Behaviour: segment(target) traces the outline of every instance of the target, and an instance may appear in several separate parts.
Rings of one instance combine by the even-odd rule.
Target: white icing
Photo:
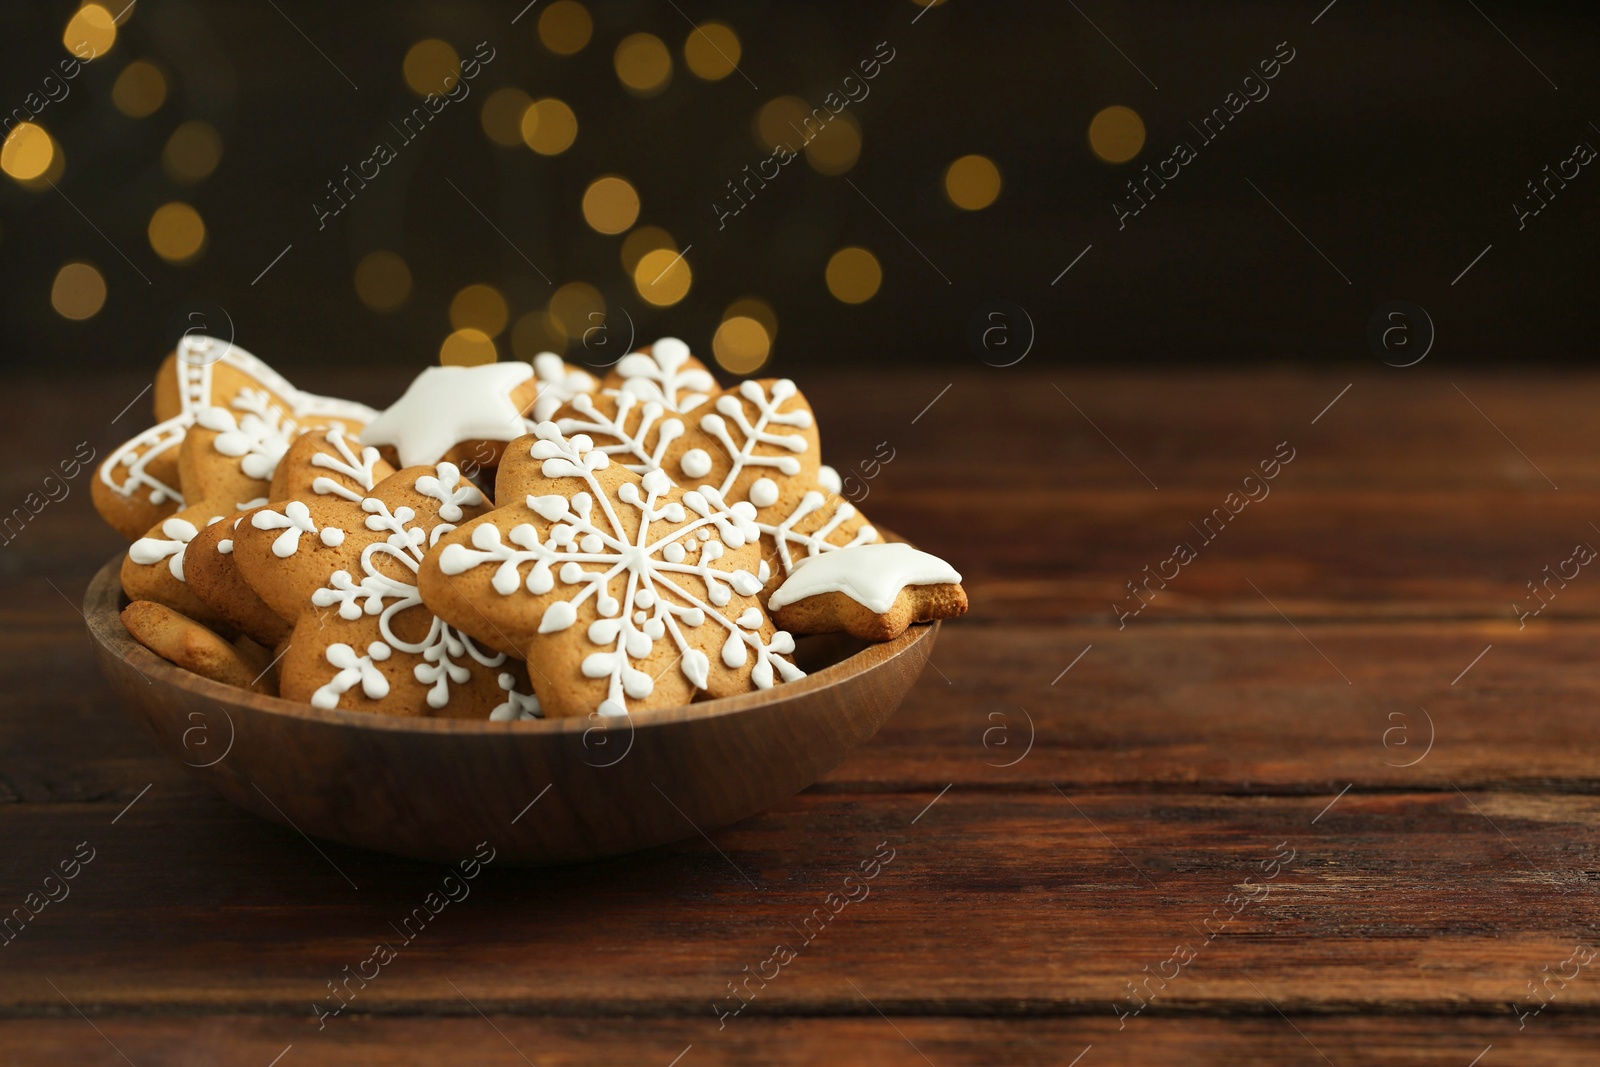
[[[327,586],[312,593],[312,604],[321,608],[336,607],[341,618],[348,620],[377,615],[382,640],[372,643],[366,657],[358,657],[348,645],[330,645],[325,656],[341,672],[318,692],[331,702],[317,706],[335,707],[340,696],[361,680],[367,697],[377,700],[388,693],[387,681],[378,694],[365,687],[367,679],[378,673],[370,660],[387,658],[394,650],[422,657],[412,670],[416,681],[430,687],[426,701],[430,708],[441,709],[448,704],[451,684],[466,685],[473,676],[467,658],[487,668],[504,664],[504,654],[483,652],[472,640],[429,612],[429,632],[419,641],[405,641],[393,628],[393,620],[405,610],[424,606],[414,578],[408,581],[393,577],[378,566],[380,557],[400,564],[414,576],[429,547],[456,526],[446,521],[430,525],[409,506],[391,508],[384,500],[367,496],[360,501],[367,530],[388,535],[385,540],[366,545],[359,560],[362,574],[359,581],[344,569],[332,573]],[[453,464],[439,464],[434,473],[418,480],[435,483],[446,499],[459,494],[460,472]],[[342,544],[347,531],[329,526],[322,529],[323,543]],[[271,512],[257,512],[255,520]],[[423,493],[439,500],[439,494]],[[338,538],[329,542],[330,532]]]
[[[692,479],[704,478],[709,473],[712,467],[712,461],[710,455],[704,449],[696,448],[687,451],[679,462],[685,475]]]
[[[141,538],[131,544],[127,554],[136,563],[142,565],[152,565],[166,559],[168,564],[169,573],[180,582],[185,582],[184,563],[187,547],[199,531],[193,524],[186,520],[171,516],[160,524],[161,538],[149,537]],[[213,516],[206,522],[207,526],[222,520],[223,516]]]
[[[769,521],[769,517],[758,515],[757,525],[775,546],[780,564],[786,574],[792,572],[797,562],[796,551],[804,550],[799,559],[854,546],[873,543],[879,539],[876,529],[867,523],[860,526],[846,545],[835,544],[828,540],[841,525],[858,514],[854,504],[811,490],[806,492],[788,516],[777,522]],[[831,503],[834,508],[833,514],[821,525],[807,533],[798,532],[795,528],[800,521],[813,513],[826,509]],[[759,479],[751,488],[751,497],[755,497],[756,487],[763,479]]]
[[[526,721],[542,717],[542,706],[535,695],[525,695],[515,691],[516,679],[510,672],[502,672],[498,679],[499,686],[506,694],[506,700],[492,710],[489,717],[490,721]]]
[[[330,710],[337,707],[339,697],[359,683],[365,696],[375,700],[388,696],[389,688],[387,679],[374,663],[389,659],[392,650],[381,642],[372,642],[365,655],[358,655],[350,645],[343,643],[332,644],[325,651],[326,662],[339,669],[333,678],[313,693],[310,703],[319,709]]]
[[[776,610],[809,597],[835,592],[845,594],[871,611],[881,614],[890,610],[900,591],[907,586],[960,583],[960,575],[942,559],[902,543],[856,545],[801,560],[768,602],[769,609]]]
[[[400,399],[369,423],[360,436],[365,445],[395,445],[403,466],[435,464],[455,445],[467,441],[482,440],[508,442],[527,432],[521,411],[511,398],[511,392],[534,376],[534,369],[529,363],[512,361],[474,366],[429,367],[415,378]]]
[[[558,355],[552,352],[542,352],[533,357],[532,364],[538,385],[538,393],[528,426],[551,419],[560,407],[580,394],[593,393],[599,386],[599,382],[586,371],[569,365]]]
[[[373,490],[377,481],[375,467],[381,460],[378,450],[369,446],[362,448],[359,458],[339,425],[328,429],[323,439],[336,450],[337,456],[318,451],[312,455],[310,462],[313,467],[330,470],[351,480],[367,493]],[[355,492],[336,479],[319,476],[312,481],[312,491],[321,495],[336,495],[352,502],[359,502],[365,494]]]
[[[658,400],[643,400],[637,394],[625,390],[608,394],[616,401],[615,415],[607,415],[596,406],[592,397],[585,394],[574,397],[570,405],[577,414],[556,420],[560,432],[569,437],[584,435],[599,440],[598,450],[621,461],[631,472],[640,473],[659,468],[668,446],[685,433],[684,423]],[[635,408],[639,408],[638,423],[630,432],[627,425]],[[653,432],[654,444],[648,444]]]
[[[443,463],[438,465],[436,475],[425,475],[418,478],[415,484],[416,492],[442,502],[437,510],[440,518],[451,523],[459,523],[465,515],[460,505],[477,506],[484,504],[485,497],[471,482],[463,478],[455,464]]]
[[[652,344],[650,353],[636,352],[623,357],[617,364],[617,372],[625,379],[621,389],[647,400],[659,401],[670,411],[686,413],[703,404],[717,388],[714,378],[702,368],[686,366],[692,356],[687,345],[677,338],[663,338]]]
[[[132,438],[113,451],[97,472],[102,485],[127,498],[142,491],[150,504],[184,503],[182,492],[148,472],[151,461],[179,444],[202,410],[213,405],[213,366],[221,364],[242,372],[290,405],[288,414],[297,419],[322,416],[343,418],[360,423],[369,420],[377,414],[365,405],[304,392],[294,387],[262,361],[239,346],[200,334],[188,334],[178,343],[176,364],[181,412]],[[119,470],[126,474],[120,483],[112,478]],[[215,354],[218,347],[225,349],[219,356]]]
[[[836,495],[842,493],[842,480],[836,469],[829,465],[824,464],[818,469],[818,482],[828,492]]]
[[[789,681],[804,673],[780,656],[794,650],[793,638],[780,630],[765,644],[758,630],[750,632],[722,613],[736,592],[749,597],[763,588],[761,579],[747,571],[715,567],[727,547],[738,548],[758,538],[750,503],[728,504],[713,487],[682,493],[659,468],[608,493],[594,474],[610,466],[610,456],[585,436],[564,437],[554,423],[541,423],[531,451],[546,478],[575,480],[568,495],[527,496],[525,513],[507,506],[492,514],[499,520],[475,526],[470,545],[449,544],[436,557],[441,572],[452,577],[487,564],[495,567],[490,586],[504,598],[523,591],[542,598],[561,585],[573,588],[568,598],[548,600],[538,628],[540,633],[564,632],[578,622],[578,610],[592,600],[593,621],[586,628],[586,639],[600,649],[587,655],[579,667],[584,677],[607,680],[607,692],[596,710],[603,715],[626,714],[628,699],[642,700],[653,691],[653,676],[633,665],[649,658],[658,640],[670,639],[679,650],[678,668],[695,688],[707,687],[710,659],[684,635],[708,623],[726,629],[722,659],[755,657],[751,678],[761,688],[773,684],[775,674]],[[707,587],[704,600],[678,582],[677,575],[693,575]],[[624,506],[637,512],[637,533],[630,536],[618,510]],[[643,613],[643,623],[625,609],[631,605]],[[529,519],[549,524],[545,536]],[[625,585],[618,597],[612,586],[617,580]]]
[[[750,487],[748,493],[750,502],[758,508],[766,508],[776,503],[779,497],[779,490],[777,485],[772,479],[764,477],[756,480]]]
[[[739,387],[739,394],[756,408],[757,415],[754,423],[749,421],[744,406],[737,397],[725,394],[716,399],[715,412],[704,415],[700,421],[700,428],[719,442],[731,459],[731,465],[719,488],[724,494],[728,493],[745,468],[754,466],[775,468],[779,473],[791,476],[800,473],[801,463],[795,456],[808,450],[808,441],[803,435],[774,433],[768,427],[775,426],[809,428],[813,422],[811,414],[804,406],[786,412],[779,409],[798,392],[791,379],[773,381],[770,396],[760,381],[746,380]],[[755,449],[763,445],[778,448],[793,454],[757,455]],[[740,440],[736,445],[730,432],[730,424],[739,432]]]
[[[298,501],[290,501],[285,504],[283,513],[267,510],[256,511],[251,518],[251,523],[256,529],[265,530],[279,529],[284,531],[273,542],[272,551],[278,558],[288,558],[296,553],[302,534],[318,534],[318,530],[305,503]]]

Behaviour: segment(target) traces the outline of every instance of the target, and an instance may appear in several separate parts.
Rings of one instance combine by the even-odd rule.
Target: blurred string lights
[[[569,349],[605,321],[606,303],[598,287],[575,280],[559,287],[543,306],[518,311],[495,286],[478,281],[460,288],[449,304],[450,331],[439,346],[441,362],[467,364]],[[599,174],[588,180],[579,206],[584,223],[597,235],[620,238],[617,262],[638,298],[654,308],[672,307],[687,298],[696,281],[686,251],[670,231],[643,219],[645,205],[637,187],[625,174]],[[597,53],[606,57],[623,91],[647,99],[670,91],[678,67],[703,82],[718,82],[738,72],[744,46],[734,27],[716,20],[692,26],[677,51],[660,35],[630,32]],[[809,169],[823,176],[843,176],[856,167],[863,149],[863,130],[854,111],[841,111],[809,138],[802,132],[814,109],[803,97],[784,94],[763,101],[751,118],[751,136],[758,147],[770,151],[782,144],[801,145]],[[482,132],[491,145],[553,159],[570,150],[580,133],[580,119],[568,101],[510,86],[489,92],[478,109]],[[778,332],[777,314],[766,300],[749,295],[727,304],[710,345],[715,362],[733,374],[752,374],[769,361]],[[38,119],[13,124],[0,149],[0,171],[26,190],[46,190],[62,177],[68,162],[61,146]],[[219,130],[203,120],[182,121],[167,137],[161,155],[162,170],[176,186],[196,186],[216,172],[224,153]],[[207,224],[192,204],[175,198],[155,209],[146,228],[150,246],[166,263],[183,267],[204,258],[208,242]],[[373,313],[391,313],[405,306],[415,290],[411,268],[399,252],[380,248],[365,253],[354,266],[354,294]],[[132,58],[111,83],[111,103],[125,119],[142,120],[160,112],[172,96],[171,74],[153,59]],[[944,198],[960,212],[980,212],[997,202],[1004,186],[1000,166],[983,154],[965,154],[948,162],[939,180]],[[828,257],[821,278],[830,296],[848,306],[872,300],[884,282],[883,266],[871,249],[849,244]],[[115,14],[105,3],[84,3],[71,15],[62,34],[63,47],[84,62],[105,60],[118,44],[119,25],[131,17],[132,3]],[[538,43],[554,57],[576,57],[595,44],[595,22],[587,7],[577,0],[552,0],[537,14]],[[410,46],[399,65],[402,81],[417,96],[444,92],[463,71],[459,52],[445,39],[425,38]],[[1095,113],[1085,132],[1092,156],[1117,165],[1141,152],[1146,134],[1139,114],[1120,104]],[[51,288],[51,306],[67,320],[85,320],[104,308],[106,280],[93,264],[75,259],[59,268]],[[910,0],[919,7],[937,6],[945,0]]]

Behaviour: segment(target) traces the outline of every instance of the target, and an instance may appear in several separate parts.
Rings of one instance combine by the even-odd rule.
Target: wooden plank
[[[1266,1008],[1255,1018],[1144,1017],[1120,1032],[1114,1019],[961,1019],[921,1017],[801,1018],[750,1017],[719,1032],[714,1024],[671,1019],[598,1019],[476,1015],[463,1003],[463,1015],[428,1019],[352,1017],[319,1032],[298,1020],[258,1015],[187,1018],[95,1018],[103,1037],[77,1017],[0,1024],[0,1056],[19,1064],[75,1063],[95,1067],[126,1067],[117,1049],[140,1067],[182,1067],[199,1062],[266,1065],[282,1054],[281,1067],[470,1063],[480,1067],[566,1067],[703,1067],[711,1065],[882,1067],[986,1067],[999,1063],[1030,1067],[1135,1067],[1153,1063],[1256,1067],[1336,1064],[1340,1067],[1465,1067],[1489,1049],[1478,1064],[1514,1063],[1537,1067],[1569,1067],[1592,1056],[1597,1027],[1593,1019],[1548,1014],[1520,1034],[1511,1020],[1494,1016],[1280,1017]]]
[[[1558,742],[1584,734],[1597,673],[1589,653],[1600,634],[1593,625],[1569,626],[1539,638],[1483,631],[1476,626],[1311,627],[1317,645],[1361,684],[1349,687],[1307,641],[1282,623],[1220,628],[1163,626],[1106,635],[1097,629],[946,628],[931,668],[881,735],[829,776],[832,783],[1055,782],[1104,786],[1159,782],[1212,790],[1337,788],[1350,781],[1368,788],[1406,783],[1505,783],[1526,787],[1593,782],[1599,754],[1592,744]],[[65,692],[42,692],[28,713],[0,717],[0,777],[7,800],[35,802],[113,799],[159,780],[165,792],[201,793],[158,756],[76,651],[77,628],[69,623],[15,646],[20,656],[0,665],[0,686],[24,692],[35,663],[53,654],[81,684]],[[1448,683],[1491,641],[1499,644],[1454,687]]]
[[[1595,740],[1593,694],[1600,689],[1600,623],[1542,623],[1519,632],[1514,625],[1477,623],[1305,624],[1297,629],[1280,620],[1219,626],[1136,622],[1123,631],[1093,626],[985,626],[966,621],[943,628],[929,668],[886,726],[823,781],[823,789],[925,789],[955,782],[982,787],[1180,788],[1224,792],[1332,792],[1352,783],[1358,789],[1489,787],[1536,791],[1600,789],[1600,741]],[[0,804],[126,800],[152,781],[168,797],[210,795],[158,755],[95,671],[75,616],[13,634],[0,667],[0,688],[19,703],[0,719]],[[39,663],[74,685],[40,684]]]
[[[33,1016],[62,1010],[46,979],[69,982],[73,1000],[98,1013],[254,1011],[311,1018],[315,1001],[334,1006],[327,984],[362,966],[379,940],[398,944],[398,956],[355,993],[352,1012],[459,1013],[460,990],[485,1012],[713,1017],[737,1004],[728,985],[754,971],[778,972],[764,988],[752,984],[752,1013],[861,1013],[857,986],[888,1014],[1111,1014],[1146,973],[1178,971],[1155,1000],[1164,1010],[1259,1013],[1263,992],[1286,1012],[1507,1014],[1528,999],[1527,987],[1599,937],[1589,886],[1600,859],[1600,797],[1442,792],[1296,797],[1000,792],[958,788],[937,794],[812,794],[715,836],[616,861],[552,870],[487,869],[405,945],[395,926],[443,885],[441,869],[310,842],[214,802],[171,801],[152,792],[116,821],[118,805],[0,808],[8,908],[86,841],[96,852],[63,901],[49,905],[6,946],[0,993],[5,1013]],[[1559,1010],[1600,1011],[1600,984],[1578,978],[1559,991]],[[780,942],[797,953],[782,969],[770,963]],[[1267,887],[1252,904],[1246,878]],[[1192,957],[1184,967],[1170,963],[1183,945]]]

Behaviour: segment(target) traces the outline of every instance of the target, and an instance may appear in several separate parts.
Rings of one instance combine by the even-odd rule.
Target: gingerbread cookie
[[[524,654],[546,715],[613,715],[685,703],[698,693],[721,697],[803,676],[785,656],[795,648],[789,634],[776,630],[755,596],[766,581],[750,504],[729,505],[714,489],[683,490],[659,469],[637,474],[616,462],[584,434],[569,438],[549,421],[508,448],[495,487],[502,506],[446,535],[422,563],[419,584],[427,604],[452,624],[504,651]]]
[[[163,605],[144,601],[135,601],[121,612],[121,620],[131,636],[157,655],[181,667],[217,682],[263,693],[271,692],[269,664],[260,662],[262,650],[252,644],[231,644],[209,628]]]
[[[399,399],[367,425],[360,435],[364,444],[392,449],[400,465],[408,467],[443,462],[495,466],[502,446],[527,432],[523,416],[534,404],[539,390],[532,365],[524,362],[513,361],[471,366],[430,367],[417,376]]]
[[[576,395],[552,416],[563,435],[570,437],[580,434],[588,436],[596,446],[636,474],[664,466],[669,448],[686,434],[685,412],[701,406],[718,387],[707,368],[690,354],[686,344],[674,338],[665,338],[620,360],[597,392]]]
[[[924,623],[965,614],[968,605],[959,574],[943,560],[902,543],[858,544],[803,559],[766,603],[778,624],[798,634],[844,631],[862,640],[883,641],[898,637],[912,623]]]
[[[154,389],[157,425],[135,436],[108,455],[91,484],[92,503],[109,524],[133,541],[196,498],[186,498],[181,483],[179,448],[203,409],[218,407],[228,409],[244,396],[264,395],[268,404],[284,417],[301,423],[338,421],[357,429],[376,414],[370,408],[348,401],[319,396],[296,389],[262,361],[234,344],[202,335],[186,335],[157,371]]]
[[[660,339],[653,344],[621,358],[602,383],[601,390],[626,390],[645,400],[657,401],[668,411],[687,413],[696,409],[718,390],[716,381],[705,365],[690,353],[688,346],[681,340],[669,337]]]
[[[600,388],[600,382],[586,371],[564,360],[554,352],[543,352],[534,356],[532,362],[537,388],[537,397],[526,423],[529,432],[536,423],[550,420],[562,406],[582,394],[591,394]]]
[[[764,556],[770,568],[769,594],[791,573],[799,560],[842,547],[877,542],[878,534],[853,504],[840,498],[837,473],[820,463],[820,444],[811,408],[794,383],[787,379],[746,380],[701,408],[686,435],[669,450],[665,470],[684,485],[713,484],[729,501],[749,501],[756,509],[756,522],[762,533]]]
[[[459,523],[488,511],[488,500],[450,463],[401,469],[355,500],[331,491],[309,501],[291,500],[260,508],[235,530],[233,556],[240,573],[268,606],[294,626],[280,660],[280,693],[319,707],[410,716],[484,718],[509,701],[505,694],[519,683],[520,667],[501,654],[487,653],[424,606],[416,584],[416,571],[433,545]]]
[[[216,509],[206,501],[163,519],[153,530],[131,544],[122,563],[121,580],[123,590],[131,600],[161,604],[198,622],[209,624],[227,619],[195,594],[188,583],[188,556],[190,546],[202,530],[222,521],[226,515],[214,513]]]
[[[295,439],[275,464],[267,499],[273,501],[292,499],[310,500],[329,493],[357,502],[394,470],[372,448],[361,448],[338,426],[307,431]],[[239,574],[232,554],[234,535],[241,521],[247,521],[255,508],[231,515],[199,532],[188,545],[184,568],[187,587],[215,618],[219,618],[268,646],[276,646],[289,632],[291,626],[271,610]],[[200,432],[198,427],[191,431],[191,439]]]

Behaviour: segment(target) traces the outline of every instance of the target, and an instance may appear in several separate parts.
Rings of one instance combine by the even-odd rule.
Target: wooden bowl
[[[248,692],[199,677],[156,656],[133,639],[121,624],[120,554],[104,566],[87,589],[83,610],[102,670],[160,747],[233,803],[308,835],[408,857],[446,861],[468,858],[484,840],[497,850],[496,862],[542,865],[589,860],[643,849],[713,830],[768,809],[821,778],[881,726],[916,681],[934,645],[938,624],[914,626],[893,642],[867,645],[839,634],[803,639],[797,656],[808,677],[764,691],[636,714],[618,722],[576,718],[507,723],[398,717],[333,710]]]

